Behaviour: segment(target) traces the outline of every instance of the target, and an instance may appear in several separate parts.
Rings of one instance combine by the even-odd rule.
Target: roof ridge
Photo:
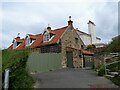
[[[64,27],[54,29],[53,31],[65,28],[69,27],[68,26],[64,26]]]

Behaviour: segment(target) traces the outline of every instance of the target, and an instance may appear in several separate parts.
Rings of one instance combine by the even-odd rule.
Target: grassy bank
[[[32,87],[35,82],[35,81],[26,70],[25,67],[26,69],[26,64],[29,54],[30,53],[26,50],[18,51],[13,51],[3,50],[2,53],[2,72],[3,76],[5,72],[4,73],[5,69],[9,68],[10,70],[10,81],[9,85],[11,89],[12,87],[12,90],[19,88],[23,89],[24,88],[30,88],[28,89],[32,88]]]

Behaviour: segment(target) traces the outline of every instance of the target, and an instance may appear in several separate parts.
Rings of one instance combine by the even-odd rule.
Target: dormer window
[[[25,39],[26,42],[26,46],[30,46],[36,39],[36,36],[34,35],[27,35]]]
[[[13,49],[16,49],[21,43],[22,42],[18,42],[15,40],[13,40]]]
[[[17,43],[15,39],[13,42],[13,49],[16,49],[17,45]]]
[[[31,42],[30,37],[28,36],[26,36],[26,46],[29,46]]]
[[[50,38],[50,34],[46,31],[44,34],[44,42],[48,42]]]

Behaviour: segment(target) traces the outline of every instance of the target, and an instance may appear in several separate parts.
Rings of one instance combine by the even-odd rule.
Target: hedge
[[[29,54],[30,53],[26,50],[18,51],[13,51],[3,50],[2,53],[2,72],[3,76],[4,76],[5,70],[5,69],[9,68],[10,70],[10,79],[9,88],[13,89],[12,90],[16,89],[15,90],[19,88],[20,89],[22,90],[23,88],[27,88],[25,89],[30,88],[28,89],[32,88],[35,82],[35,81],[31,75],[30,77],[30,74],[26,71],[25,67],[26,69],[26,64]],[[4,77],[3,78],[4,81]]]

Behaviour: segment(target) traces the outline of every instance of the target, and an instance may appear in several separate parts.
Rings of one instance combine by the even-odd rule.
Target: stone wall
[[[73,48],[81,48],[81,45],[83,45],[83,43],[81,39],[79,37],[77,33],[72,27],[68,26],[68,27],[65,32],[61,38],[61,42],[62,48],[61,47],[62,51],[61,49],[62,55],[62,66],[63,68],[67,67],[67,58],[66,51],[72,51],[73,53],[73,64],[75,68],[82,67],[82,58],[78,56],[82,53],[78,50]]]

